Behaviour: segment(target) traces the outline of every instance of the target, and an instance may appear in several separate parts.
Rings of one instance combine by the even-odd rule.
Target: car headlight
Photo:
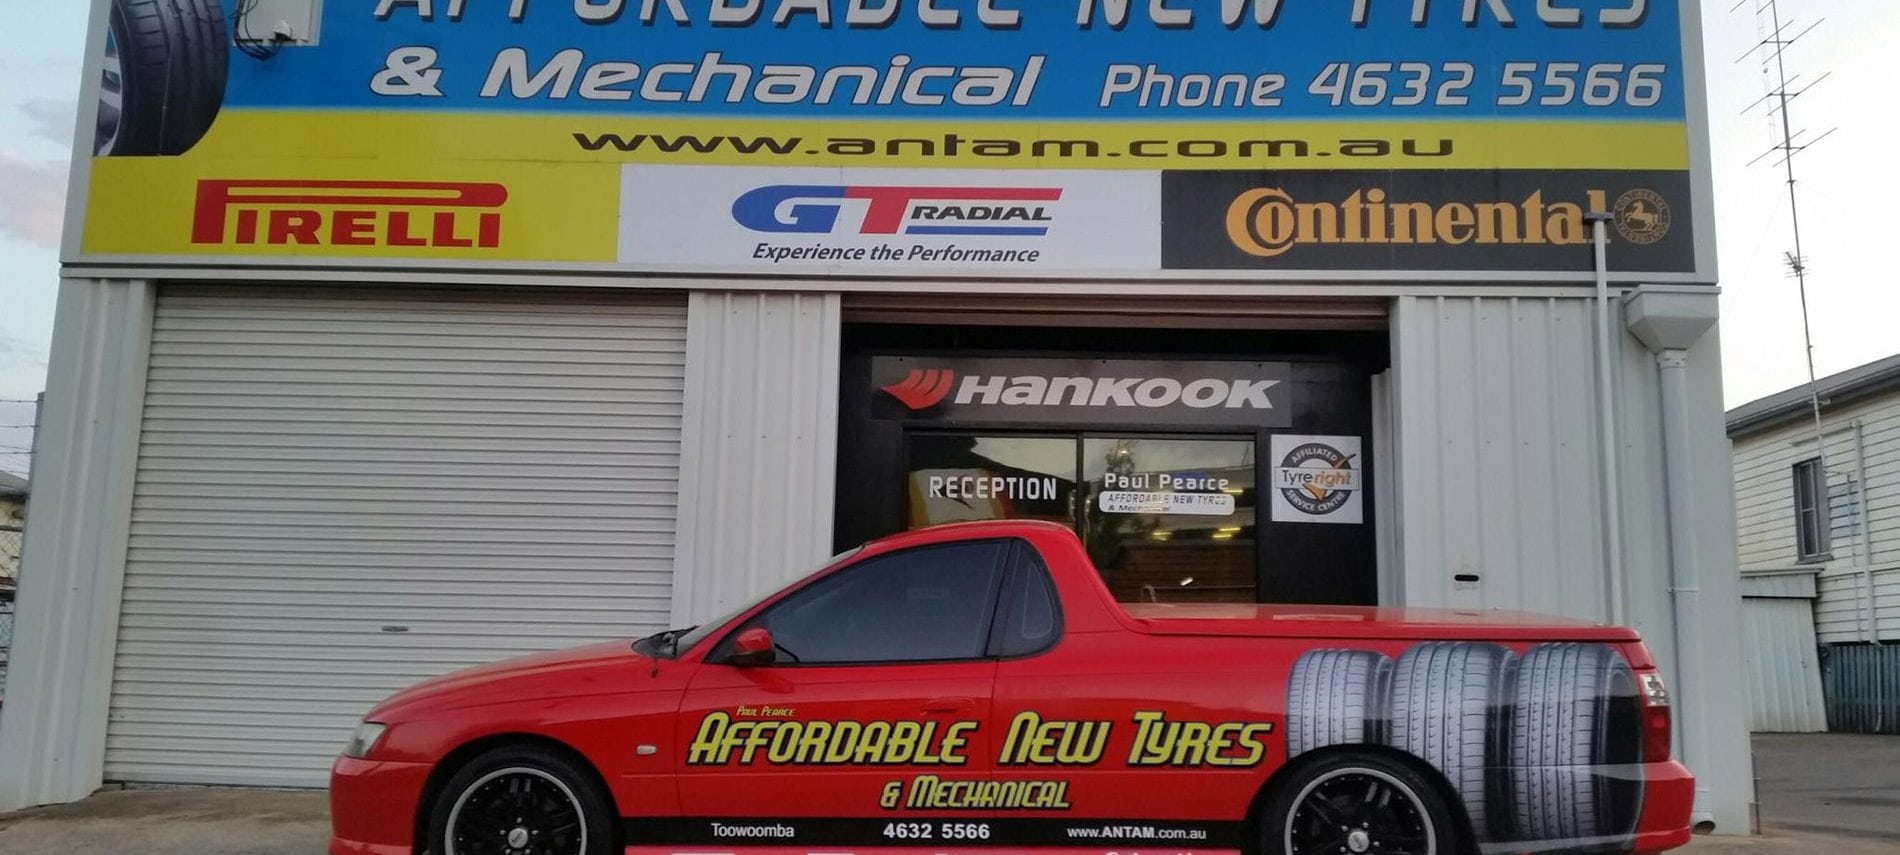
[[[386,724],[364,721],[358,725],[343,749],[343,756],[359,759],[366,757],[380,739],[387,728]]]

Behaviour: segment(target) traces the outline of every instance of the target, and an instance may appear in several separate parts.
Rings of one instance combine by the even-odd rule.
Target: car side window
[[[779,665],[804,665],[947,661],[984,658],[1011,542],[999,540],[932,545],[867,559],[788,597],[747,625],[764,627],[772,634]]]
[[[991,649],[995,655],[1003,657],[1025,656],[1046,650],[1056,642],[1061,632],[1061,616],[1060,605],[1045,565],[1032,547],[1025,543],[1016,545],[1011,562],[1011,573],[1001,598]]]

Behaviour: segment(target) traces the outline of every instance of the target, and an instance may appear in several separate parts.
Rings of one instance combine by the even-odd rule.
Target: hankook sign
[[[537,273],[1039,278],[1077,280],[1183,278],[1248,280],[1590,281],[1583,213],[1614,213],[1612,276],[1622,282],[1710,282],[1698,5],[1694,0],[567,0],[277,0],[93,0],[93,53],[80,122],[97,133],[81,143],[66,261],[106,265],[250,266],[290,278],[305,264]]]
[[[872,360],[873,413],[882,418],[985,424],[1276,427],[1291,425],[1290,365],[1276,362],[1186,362],[1141,360],[879,357]]]

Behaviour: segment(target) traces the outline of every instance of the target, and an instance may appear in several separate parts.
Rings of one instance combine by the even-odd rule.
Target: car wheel
[[[444,785],[430,813],[429,851],[437,855],[616,855],[622,851],[618,833],[619,819],[610,797],[594,775],[561,754],[534,747],[500,748],[483,754],[458,770]]]
[[[1391,682],[1391,717],[1387,744],[1425,761],[1442,774],[1462,802],[1475,835],[1481,840],[1491,839],[1489,804],[1491,758],[1495,744],[1493,707],[1498,704],[1503,675],[1512,654],[1499,645],[1467,643],[1421,643],[1407,650],[1397,662]]]
[[[1388,657],[1373,651],[1337,649],[1307,651],[1295,664],[1289,679],[1287,704],[1288,716],[1288,759],[1312,750],[1333,745],[1360,744],[1376,741],[1375,729],[1380,716],[1381,681],[1389,674],[1392,662]]]
[[[1447,800],[1423,773],[1397,760],[1370,753],[1346,751],[1306,766],[1276,785],[1261,813],[1261,852],[1291,855],[1363,855],[1450,855],[1459,851],[1461,835]]]
[[[1613,838],[1631,834],[1641,809],[1641,780],[1625,770],[1639,769],[1641,747],[1640,712],[1633,672],[1617,652],[1604,644],[1541,644],[1524,655],[1513,690],[1509,747],[1512,797],[1517,831],[1525,840],[1547,841]]]
[[[229,57],[225,20],[219,0],[113,0],[109,12],[95,133],[95,154],[103,156],[124,155],[176,155],[187,151],[205,135],[220,109],[224,97]]]

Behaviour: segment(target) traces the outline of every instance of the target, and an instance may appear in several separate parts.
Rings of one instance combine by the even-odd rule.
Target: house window
[[[1831,519],[1825,473],[1818,458],[1797,463],[1793,469],[1798,557],[1802,562],[1829,559]]]

